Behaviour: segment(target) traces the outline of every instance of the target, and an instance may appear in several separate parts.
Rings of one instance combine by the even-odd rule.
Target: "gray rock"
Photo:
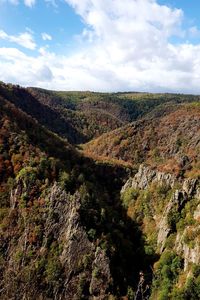
[[[175,249],[177,253],[183,257],[184,261],[184,271],[186,271],[191,263],[200,264],[200,246],[198,240],[195,240],[194,243],[194,247],[190,247],[184,242],[184,238],[187,232],[187,229],[190,227],[187,227],[182,234],[178,233],[177,234],[175,244]],[[195,230],[198,230],[199,226],[198,228],[193,229]]]
[[[200,204],[199,204],[194,212],[194,219],[198,221],[200,221]]]
[[[159,252],[162,253],[164,249],[166,240],[171,230],[168,223],[168,216],[171,210],[175,208],[175,210],[179,210],[183,207],[187,200],[188,199],[186,194],[184,191],[176,190],[172,195],[171,199],[165,208],[164,212],[163,212],[160,223],[157,225],[158,231],[157,243]]]
[[[158,252],[161,253],[163,252],[166,240],[170,232],[170,229],[168,223],[168,215],[170,211],[174,205],[174,203],[172,199],[167,205],[164,211],[160,221],[158,225],[157,224],[158,233],[157,240]]]
[[[195,192],[196,191],[195,187],[196,189],[197,180],[195,179],[185,179],[183,183],[183,187],[181,188],[189,195],[187,196],[192,196]]]
[[[123,187],[120,193],[125,193],[126,189],[131,188],[143,190],[147,189],[152,183],[156,183],[162,185],[168,185],[172,190],[177,182],[180,186],[180,189],[176,189],[173,193],[170,200],[167,204],[163,211],[162,216],[153,216],[156,222],[157,232],[158,233],[157,240],[158,252],[160,253],[164,250],[167,237],[169,236],[171,230],[168,224],[168,216],[171,210],[180,211],[185,206],[186,202],[195,197],[200,199],[200,192],[199,181],[196,179],[186,179],[183,181],[177,179],[174,175],[166,173],[153,170],[143,165],[140,165],[139,170],[133,178],[129,178]],[[200,209],[198,206],[196,212],[195,210],[194,218],[198,219],[200,216]]]
[[[62,290],[59,285],[55,284],[52,291],[53,299],[62,299],[79,300],[82,296],[81,284],[86,284],[90,289],[91,293],[88,299],[106,299],[107,295],[106,292],[112,280],[110,269],[110,262],[104,251],[94,245],[88,238],[86,230],[82,225],[80,215],[81,201],[81,197],[78,192],[73,195],[68,194],[60,187],[58,183],[54,183],[45,197],[44,207],[42,207],[40,217],[44,225],[42,233],[41,244],[37,249],[38,256],[41,257],[49,251],[49,240],[57,241],[62,250],[56,254],[55,259],[61,265],[62,275]],[[27,222],[26,211],[18,206],[23,191],[19,183],[17,187],[11,194],[10,201],[11,208],[18,209],[18,218],[24,223],[24,229],[21,233],[17,242],[9,245],[7,256],[7,269],[4,277],[9,278],[10,270],[17,272],[25,267],[26,253],[33,250],[29,245],[28,238],[32,229],[31,224]],[[19,298],[30,299],[30,294],[34,294],[34,299],[43,299],[43,295],[37,290],[37,286],[33,286],[31,291],[29,285],[20,287],[24,295]],[[24,254],[19,263],[15,258],[16,249]],[[12,290],[12,286],[9,280],[7,280],[7,286],[4,285],[6,291]],[[95,278],[94,274],[95,267],[99,270]],[[89,264],[85,267],[84,262],[89,258]]]
[[[112,280],[109,265],[109,260],[104,251],[98,247],[95,253],[95,259],[93,262],[92,268],[93,270],[92,277],[90,285],[90,293],[93,295],[99,296],[95,299],[101,299],[103,300],[107,289],[109,288],[109,286],[112,282]]]
[[[123,193],[127,188],[142,189],[140,190],[146,189],[148,188],[150,184],[154,182],[164,185],[164,184],[173,188],[173,187],[175,183],[175,176],[172,175],[172,174],[156,171],[149,168],[143,165],[140,165],[139,169],[135,176],[134,177],[129,179],[122,188],[121,192]]]

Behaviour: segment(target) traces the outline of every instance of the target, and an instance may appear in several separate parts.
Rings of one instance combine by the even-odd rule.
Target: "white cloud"
[[[36,1],[37,0],[24,0],[24,4],[29,7],[33,7],[35,5]]]
[[[40,47],[38,50],[38,51],[41,55],[45,55],[47,53],[47,49],[50,47],[47,45],[43,47]]]
[[[169,91],[200,93],[200,87],[199,83],[200,77],[200,45],[193,45],[186,41],[175,45],[171,41],[172,36],[176,36],[180,38],[200,32],[197,27],[182,30],[182,22],[184,18],[183,11],[158,4],[156,0],[65,0],[80,16],[85,24],[85,28],[79,39],[79,49],[77,48],[75,54],[69,56],[52,53],[46,48],[39,48],[37,56],[28,56],[16,49],[8,48],[0,48],[0,80],[11,81],[24,85],[40,86],[52,89],[113,91],[122,90]],[[2,38],[7,38],[6,32],[1,32]]]
[[[0,4],[2,4],[6,2],[7,2],[14,5],[18,5],[19,4],[19,0],[0,0]]]
[[[19,83],[23,85],[41,85],[44,83],[50,83],[53,78],[53,74],[51,68],[48,64],[47,59],[43,56],[37,57],[37,58],[26,55],[22,52],[15,48],[0,48],[0,78],[7,82]]]
[[[189,36],[193,38],[199,38],[200,36],[200,30],[195,26],[193,26],[189,28],[188,33],[189,31]]]
[[[7,2],[14,5],[17,5],[21,2],[18,0],[0,0],[0,4],[6,3]],[[36,2],[36,0],[25,0],[23,1],[26,6],[30,7],[30,8],[34,6]]]
[[[36,4],[36,0],[23,0],[22,2],[27,6],[31,8],[32,7]],[[14,5],[18,5],[20,2],[20,0],[0,0],[0,4],[6,3],[7,2]],[[57,0],[44,0],[46,3],[51,5],[55,7],[58,7],[57,2],[56,4]]]
[[[5,31],[1,30],[0,31],[0,39],[3,39],[8,41],[11,42],[15,43],[28,49],[34,50],[36,47],[36,45],[33,38],[32,34],[29,32],[25,32],[18,35],[8,35]]]
[[[56,0],[45,0],[46,3],[51,5],[55,8],[59,7],[58,6],[56,2]]]
[[[48,41],[52,40],[52,36],[46,33],[42,33],[41,35],[43,40],[45,40],[43,41],[50,40]]]

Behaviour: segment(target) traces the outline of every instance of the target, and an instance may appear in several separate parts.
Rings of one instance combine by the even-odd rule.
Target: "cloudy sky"
[[[38,86],[51,89],[72,90],[117,91],[132,91],[200,93],[200,0],[78,0],[0,0],[0,80],[7,82],[15,83],[25,86]]]

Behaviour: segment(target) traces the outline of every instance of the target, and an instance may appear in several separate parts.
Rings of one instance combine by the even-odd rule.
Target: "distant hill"
[[[85,143],[102,134],[123,126],[148,114],[157,107],[164,104],[171,104],[194,101],[198,101],[200,97],[194,96],[190,96],[169,94],[128,93],[116,93],[112,94],[88,92],[57,92],[34,88],[29,88],[28,91],[31,95],[41,103],[57,113],[63,121],[65,121],[72,130],[67,133],[70,135],[69,140],[73,143]],[[62,135],[64,134],[61,130]]]
[[[6,85],[2,83],[0,86],[0,94],[15,105],[34,118],[49,129],[67,139],[71,144],[79,144],[87,142],[100,135],[120,127],[140,118],[148,114],[156,108],[165,104],[170,104],[195,101],[199,99],[197,96],[190,96],[165,94],[126,93],[128,94],[118,93],[112,94],[85,92],[58,92],[35,88],[29,88],[25,89],[18,86]]]
[[[144,162],[154,168],[164,171],[178,174],[184,171],[186,176],[200,176],[198,162],[200,158],[199,154],[200,146],[200,130],[199,126],[200,122],[200,102],[193,103],[172,105],[168,107],[157,109],[142,120],[137,121],[103,135],[83,146],[87,154],[104,158],[117,159],[128,162],[136,166]]]

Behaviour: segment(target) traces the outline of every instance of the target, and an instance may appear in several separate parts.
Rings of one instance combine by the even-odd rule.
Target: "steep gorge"
[[[0,91],[0,224],[0,279],[0,299],[86,299],[153,299],[200,299],[199,283],[200,279],[200,247],[199,243],[200,219],[199,145],[200,122],[199,98],[194,96],[137,94],[101,94],[76,92],[72,93],[45,91],[31,88],[27,90],[17,86],[1,84]],[[92,122],[85,121],[89,114]],[[76,144],[89,141],[83,145]]]

